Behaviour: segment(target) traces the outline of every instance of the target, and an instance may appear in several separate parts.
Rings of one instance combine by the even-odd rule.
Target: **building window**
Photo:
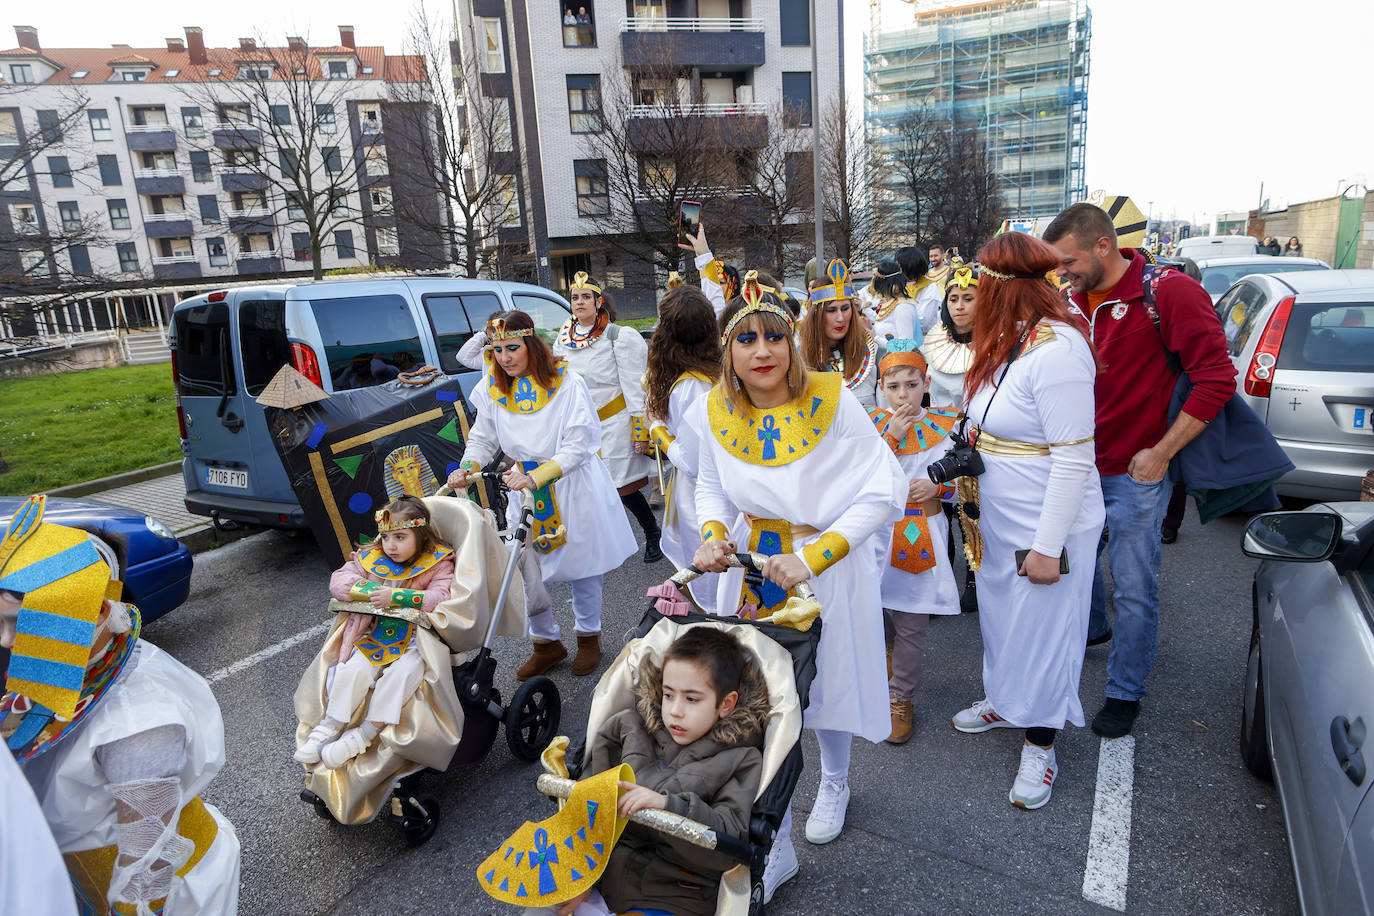
[[[204,129],[202,113],[200,107],[182,107],[181,112],[185,134],[189,138],[199,138],[204,136]]]
[[[291,125],[291,113],[289,105],[271,105],[270,107],[272,120],[274,124],[281,125]]]
[[[590,0],[563,0],[562,27],[563,46],[568,47],[596,47],[596,38],[593,17],[593,6]],[[640,8],[636,6],[637,16]]]
[[[89,275],[93,273],[88,247],[84,245],[70,245],[67,250],[72,267],[72,272],[77,275]]]
[[[342,170],[340,150],[338,146],[322,147],[322,153],[324,168],[327,174],[339,174]]]
[[[286,197],[286,215],[289,220],[306,220],[306,211],[300,204],[300,199],[295,193],[287,192]]]
[[[293,254],[294,259],[300,261],[308,261],[312,260],[312,254],[310,244],[310,236],[308,232],[293,232],[291,235]]]
[[[379,227],[376,231],[377,252],[379,256],[395,256],[399,254],[398,236],[395,228],[387,227]]]
[[[146,70],[116,70],[110,81],[139,82],[145,81],[150,71]]]
[[[114,155],[97,155],[98,168],[101,176],[102,186],[118,186],[122,184],[118,163],[118,158]]]
[[[240,68],[238,75],[238,79],[243,80],[266,80],[271,79],[273,73],[272,68],[246,67],[248,68]]]
[[[83,227],[78,202],[58,202],[58,209],[60,218],[64,231],[71,232],[78,231]]]
[[[328,77],[331,79],[345,79],[349,77],[348,68],[348,63],[345,61],[336,61],[328,61]]]
[[[334,242],[336,249],[336,255],[339,260],[356,258],[356,254],[353,239],[353,234],[351,230],[339,230],[334,233]]]
[[[509,101],[505,98],[495,98],[487,101],[492,105],[491,132],[491,144],[493,150],[503,152],[512,150],[512,134]]]
[[[232,150],[225,153],[225,160],[226,168],[235,171],[244,171],[258,166],[259,156],[257,150]]]
[[[54,188],[73,188],[73,175],[67,157],[63,156],[49,156],[47,160],[50,177]]]
[[[48,144],[55,144],[63,139],[59,113],[55,110],[39,110],[36,112],[39,128],[39,137],[42,142]]]
[[[391,198],[388,190],[384,188],[373,188],[368,193],[372,213],[387,213],[390,209],[390,202]]]
[[[507,71],[505,66],[501,20],[496,18],[484,18],[480,20],[484,52],[482,58],[482,70],[489,73],[503,73]]]
[[[165,71],[164,75],[163,73],[164,78],[169,79],[179,76],[180,70],[179,68],[173,68]]]
[[[388,164],[385,149],[378,145],[366,147],[364,161],[365,173],[369,176],[386,176],[388,172]]]
[[[640,164],[641,186],[644,190],[670,194],[676,182],[676,166],[671,158],[645,157]]]
[[[87,113],[93,141],[107,141],[112,140],[112,132],[107,110],[103,109],[88,109]]]
[[[279,165],[284,177],[291,178],[295,177],[299,171],[299,158],[296,152],[289,150],[279,150]]]
[[[188,154],[192,168],[192,178],[194,182],[209,182],[213,180],[209,151],[193,151]]]
[[[360,128],[363,134],[375,134],[381,132],[381,118],[380,105],[376,103],[367,103],[358,105]]]
[[[812,125],[811,73],[807,72],[783,72],[782,79],[784,109],[788,127],[805,127]]]
[[[570,74],[566,78],[570,124],[570,131],[575,134],[599,133],[602,129],[601,106],[599,76]]]
[[[579,216],[595,216],[608,214],[610,210],[606,174],[606,160],[574,160],[573,164],[576,183],[576,192]]]
[[[12,224],[16,233],[21,234],[36,234],[39,230],[38,214],[36,206],[31,204],[12,204],[10,208]]]
[[[112,229],[131,229],[130,215],[125,199],[112,199],[107,201],[107,208]]]
[[[168,121],[165,106],[131,106],[130,108],[133,124],[137,126],[143,126],[168,127]]]
[[[505,227],[516,227],[520,225],[521,215],[519,204],[518,190],[514,176],[508,175],[502,175],[499,179],[499,186],[495,200],[496,206],[495,220],[498,225]]]
[[[10,64],[11,82],[18,84],[29,84],[34,83],[32,67],[30,64]]]
[[[316,114],[316,122],[319,133],[333,135],[336,131],[335,111],[332,104],[316,104],[315,108]]]
[[[781,27],[781,46],[810,46],[810,13],[808,0],[779,0]]]
[[[6,111],[0,111],[0,145],[14,144],[18,144],[18,132],[15,113]]]
[[[131,243],[117,243],[116,248],[121,272],[139,272],[139,264],[136,245]]]
[[[27,250],[21,252],[21,262],[23,275],[30,277],[51,277],[51,269],[44,252],[37,250]]]
[[[214,237],[206,239],[207,252],[209,257],[209,262],[211,266],[228,266],[228,259],[224,237]]]
[[[202,222],[208,224],[216,224],[220,222],[220,212],[217,197],[216,195],[198,195],[197,199]]]

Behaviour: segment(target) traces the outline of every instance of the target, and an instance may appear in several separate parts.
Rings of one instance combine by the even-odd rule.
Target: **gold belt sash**
[[[88,903],[94,913],[103,914],[112,910],[106,899],[118,853],[118,846],[109,846],[63,854],[83,914]],[[176,876],[185,876],[205,855],[217,836],[218,825],[200,797],[196,795],[182,809],[177,822],[177,833],[194,843],[194,850],[184,865],[177,870]],[[135,906],[116,903],[112,911],[125,916],[135,914]],[[153,909],[160,910],[165,904],[165,899],[153,902]]]
[[[796,525],[786,520],[760,518],[746,514],[745,518],[751,528],[747,548],[751,552],[778,555],[794,553],[798,541],[820,534],[819,529],[805,525]],[[742,587],[740,605],[753,604],[758,608],[755,616],[767,616],[782,606],[789,594],[774,584],[766,581],[762,587],[755,591],[746,581]]]
[[[624,395],[622,393],[602,407],[597,410],[598,421],[604,422],[627,408],[627,404]]]
[[[1052,448],[1076,445],[1093,441],[1094,435],[1075,440],[1045,444],[1038,444],[1000,437],[975,426],[976,436],[975,447],[980,452],[999,457],[1041,457],[1050,456]]]

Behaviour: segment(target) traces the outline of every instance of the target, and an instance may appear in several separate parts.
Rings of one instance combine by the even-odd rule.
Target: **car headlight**
[[[174,531],[165,524],[154,518],[145,516],[144,521],[147,528],[150,532],[159,537],[164,539],[173,540],[177,539]]]

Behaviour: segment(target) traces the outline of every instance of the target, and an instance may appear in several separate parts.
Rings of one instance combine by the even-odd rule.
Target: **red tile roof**
[[[122,56],[110,59],[110,48],[45,48],[41,52],[27,47],[0,51],[0,57],[15,58],[21,57],[38,58],[60,69],[45,81],[50,84],[109,82],[114,73],[112,65],[148,64],[154,68],[146,82],[197,82],[211,80],[233,80],[237,75],[239,61],[275,61],[283,78],[290,78],[294,69],[302,63],[302,55],[285,47],[248,50],[239,48],[207,48],[208,63],[201,65],[191,64],[188,50],[171,50],[163,48],[119,48]],[[315,55],[355,54],[358,62],[357,79],[400,81],[419,78],[423,71],[421,59],[412,55],[387,55],[382,46],[363,46],[356,48],[329,46],[320,48],[309,47],[303,62],[309,78],[322,78],[326,75]],[[81,70],[89,71],[86,77],[74,80],[70,74]],[[170,70],[180,71],[170,79],[165,75]],[[372,74],[362,74],[362,68],[372,67]],[[211,69],[220,69],[220,73],[214,76],[208,74]]]

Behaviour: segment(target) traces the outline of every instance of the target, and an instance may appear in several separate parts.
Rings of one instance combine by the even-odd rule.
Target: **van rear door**
[[[237,304],[239,377],[243,398],[245,428],[236,445],[247,446],[251,455],[250,494],[255,498],[296,506],[298,502],[271,438],[264,408],[255,401],[279,370],[292,362],[285,322],[285,303],[280,299],[265,299],[260,294]]]
[[[205,302],[176,309],[173,320],[176,384],[185,423],[183,475],[188,493],[199,491],[249,496],[252,478],[250,463],[252,452],[249,437],[244,433],[245,423],[235,365],[230,305],[227,301]]]

